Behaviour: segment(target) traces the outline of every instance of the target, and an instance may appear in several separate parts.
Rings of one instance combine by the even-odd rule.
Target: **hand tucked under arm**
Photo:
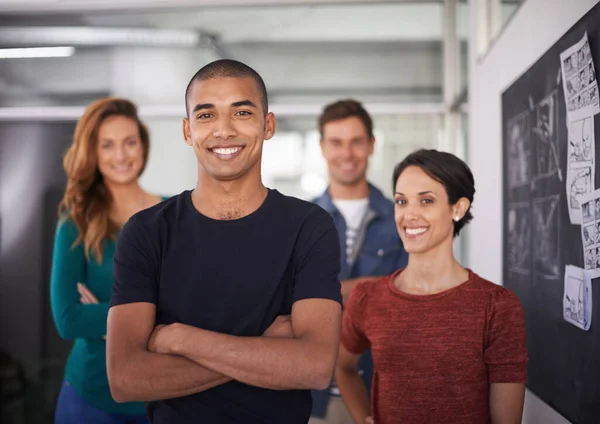
[[[160,328],[157,335],[152,339],[152,350],[180,355],[217,372],[247,384],[264,388],[285,390],[296,389],[325,389],[330,383],[338,347],[341,322],[341,306],[336,302],[325,299],[306,299],[294,303],[291,321],[294,337],[288,338],[258,337],[240,337],[217,333],[180,324],[175,324]]]
[[[163,400],[198,393],[231,381],[230,378],[206,368],[184,357],[164,353],[157,348],[158,344],[168,332],[163,330],[170,326],[157,326],[152,333],[146,350],[143,334],[150,330],[147,319],[154,313],[154,305],[142,303],[113,307],[109,314],[109,328],[111,339],[107,346],[107,356],[109,380],[112,394],[118,402]],[[281,316],[264,332],[263,337],[293,337],[290,316]],[[119,322],[129,322],[129,326],[118,325]],[[153,314],[150,322],[154,322]],[[119,326],[119,330],[114,329]]]
[[[185,396],[203,391],[227,382],[231,379],[180,356],[153,353],[147,350],[147,342],[153,328],[155,312],[155,304],[139,303],[122,305],[111,308],[108,315],[107,364],[108,378],[112,396],[118,402],[145,401],[161,400]]]
[[[80,302],[85,305],[92,305],[100,303],[96,296],[82,283],[77,283],[77,288],[80,295]],[[106,335],[102,335],[102,339],[106,340]]]

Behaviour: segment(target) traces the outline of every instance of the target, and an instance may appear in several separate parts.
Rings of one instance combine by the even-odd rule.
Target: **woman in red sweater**
[[[514,424],[521,422],[526,376],[527,353],[523,312],[517,297],[509,290],[485,280],[456,261],[452,249],[453,239],[472,218],[471,207],[475,191],[473,175],[467,165],[454,155],[433,150],[420,150],[406,157],[394,170],[395,218],[398,232],[409,255],[408,265],[390,276],[378,278],[356,286],[351,295],[344,314],[341,342],[335,377],[345,403],[356,424],[371,422],[378,424],[431,424]],[[365,387],[357,372],[357,360],[371,346],[375,365],[370,406]]]

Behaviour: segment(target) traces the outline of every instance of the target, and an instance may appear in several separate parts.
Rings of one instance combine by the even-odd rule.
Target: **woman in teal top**
[[[59,208],[59,220],[55,236],[51,277],[51,307],[58,333],[65,339],[75,341],[67,362],[64,382],[57,403],[55,417],[55,424],[85,423],[90,424],[112,424],[147,423],[143,403],[117,403],[112,399],[107,378],[106,363],[106,324],[113,279],[113,258],[116,238],[120,228],[134,213],[159,203],[163,198],[144,191],[139,184],[138,178],[145,168],[149,151],[149,133],[138,117],[136,106],[128,100],[116,98],[106,98],[91,104],[77,123],[73,141],[64,158],[64,168],[68,178],[65,193]]]

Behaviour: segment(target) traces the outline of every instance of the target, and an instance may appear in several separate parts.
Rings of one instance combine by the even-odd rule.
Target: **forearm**
[[[188,326],[182,326],[178,346],[174,347],[175,353],[184,356],[197,363],[240,382],[259,387],[277,390],[306,389],[325,389],[330,383],[335,359],[334,352],[329,352],[329,347],[294,338],[250,337],[239,337],[212,332]]]
[[[81,304],[75,304],[59,308],[54,314],[56,326],[60,336],[64,339],[69,340],[77,338],[100,338],[106,335],[106,325],[109,305],[107,301],[96,304],[91,304],[87,305]]]
[[[525,385],[521,383],[492,383],[490,386],[490,412],[492,424],[520,424],[522,420],[522,416],[524,403],[525,389]]]
[[[356,424],[364,424],[366,419],[370,415],[369,398],[365,385],[356,369],[336,368],[335,377],[335,381],[341,393],[344,403],[353,419]]]
[[[230,381],[231,379],[195,363],[183,357],[174,355],[153,353],[143,349],[129,355],[119,366],[118,361],[108,360],[108,375],[112,396],[119,402],[144,401],[151,401],[168,399],[186,396],[207,390]]]

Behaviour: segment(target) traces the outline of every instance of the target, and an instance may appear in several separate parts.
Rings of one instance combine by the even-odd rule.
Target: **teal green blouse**
[[[66,364],[65,379],[84,399],[97,408],[113,413],[133,415],[144,414],[144,403],[117,403],[112,399],[108,382],[106,367],[106,342],[102,337],[106,335],[107,327],[107,318],[113,282],[113,261],[115,244],[111,239],[105,242],[102,261],[98,263],[92,254],[89,262],[85,257],[83,244],[73,245],[79,234],[73,220],[59,220],[55,235],[50,286],[50,298],[52,312],[56,327],[61,337],[67,340],[75,340]],[[98,304],[82,304],[77,289],[77,282],[84,283],[87,287],[99,300]]]

